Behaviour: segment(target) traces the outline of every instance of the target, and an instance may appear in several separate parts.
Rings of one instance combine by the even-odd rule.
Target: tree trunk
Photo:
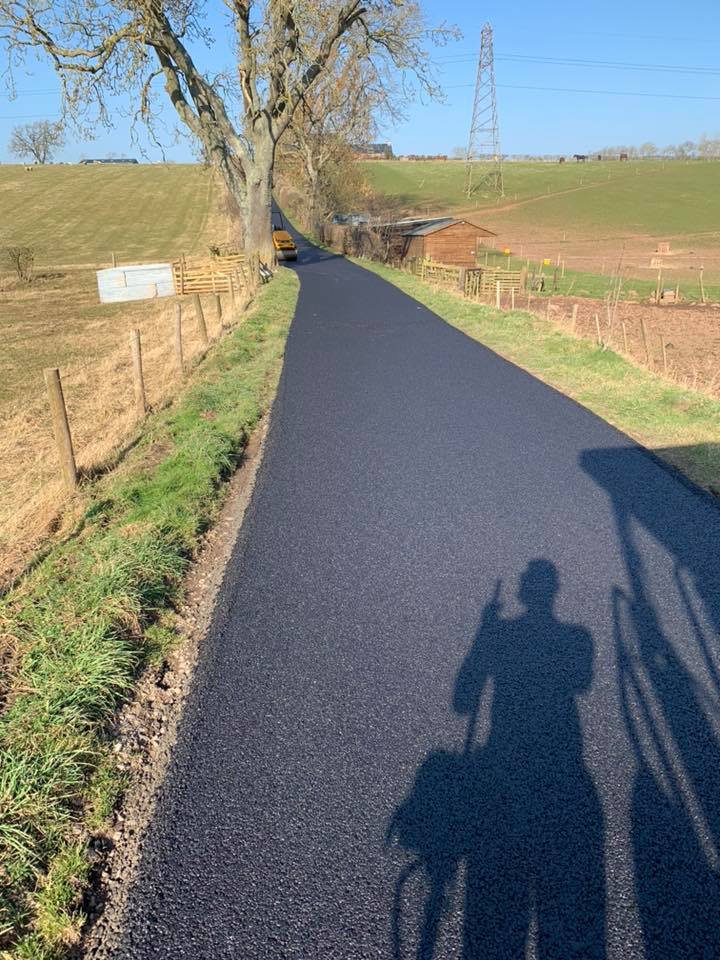
[[[313,167],[308,167],[307,173],[308,179],[308,223],[310,231],[317,236],[320,236],[320,232],[321,224],[319,215],[320,203],[320,196],[319,175],[317,170]]]
[[[262,261],[268,264],[272,263],[274,256],[274,249],[272,243],[272,186],[274,145],[270,143],[257,148],[254,164],[246,171],[245,222],[244,248],[247,254],[258,253]]]

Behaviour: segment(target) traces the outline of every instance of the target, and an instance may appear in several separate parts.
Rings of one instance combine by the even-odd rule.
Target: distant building
[[[80,165],[103,164],[138,164],[139,160],[132,158],[103,158],[99,159],[83,159],[79,161]]]
[[[496,237],[496,234],[470,221],[449,219],[438,222],[431,222],[418,226],[404,233],[405,245],[404,258],[429,259],[441,263],[466,267],[475,267],[477,260],[477,251],[479,246]]]
[[[354,152],[357,159],[392,159],[394,156],[391,143],[374,143],[372,144],[360,144],[353,147]]]
[[[450,217],[439,217],[426,219],[406,220],[377,225],[374,229],[387,238],[390,258],[394,260],[415,259],[430,259],[441,263],[473,268],[476,264],[478,247],[495,238],[497,234],[467,220],[460,220]]]

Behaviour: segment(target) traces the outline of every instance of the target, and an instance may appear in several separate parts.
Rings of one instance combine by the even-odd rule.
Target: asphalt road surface
[[[599,419],[462,334],[373,274],[303,244],[298,265],[302,288],[259,480],[225,581],[220,612],[206,646],[130,903],[121,958],[272,960],[595,958],[666,960],[720,957],[720,512],[717,505]]]

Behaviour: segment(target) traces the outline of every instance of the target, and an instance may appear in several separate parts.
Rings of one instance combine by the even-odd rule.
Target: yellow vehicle
[[[296,244],[287,230],[274,228],[272,232],[272,239],[278,261],[291,260],[297,260],[297,249]]]

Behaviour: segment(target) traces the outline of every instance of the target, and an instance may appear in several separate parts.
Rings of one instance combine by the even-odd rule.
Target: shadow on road
[[[560,586],[556,567],[546,560],[532,561],[522,575],[519,599],[525,611],[515,619],[502,616],[500,583],[485,610],[474,642],[455,679],[453,709],[468,720],[464,750],[432,752],[419,767],[412,790],[394,814],[387,834],[413,857],[397,881],[392,919],[395,960],[448,956],[443,919],[462,929],[462,960],[507,960],[524,957],[530,940],[537,960],[602,959],[608,951],[604,833],[614,836],[607,849],[622,859],[632,881],[625,889],[626,903],[613,903],[615,912],[636,917],[629,927],[641,940],[630,951],[649,960],[720,959],[720,510],[713,499],[661,467],[651,468],[646,452],[631,446],[583,452],[580,465],[608,498],[614,520],[618,564],[608,583],[608,622],[603,659],[610,671],[602,680],[618,693],[618,721],[627,745],[612,782],[603,784],[613,822],[605,825],[595,786],[583,761],[582,731],[575,698],[590,688],[593,675],[593,641],[585,628],[558,620],[553,608]],[[410,885],[424,891],[423,916],[412,924]],[[630,799],[629,822],[613,797],[619,791]],[[624,955],[616,936],[612,956]],[[455,894],[464,880],[464,904]]]
[[[538,957],[592,960],[605,956],[603,822],[599,801],[583,761],[581,731],[575,698],[591,685],[593,664],[592,638],[584,628],[557,620],[553,609],[560,582],[554,564],[536,559],[524,571],[518,596],[526,611],[514,620],[501,616],[500,587],[485,608],[477,635],[456,678],[453,709],[468,720],[466,742],[463,752],[433,752],[418,770],[412,791],[393,816],[387,834],[416,858],[397,881],[393,921],[395,960],[412,956],[404,937],[402,919],[403,888],[414,873],[422,871],[428,890],[415,955],[420,960],[435,957],[441,921],[462,864],[465,870],[465,900],[463,912],[463,957],[467,960],[505,960],[522,956],[534,917]]]
[[[623,715],[637,763],[632,802],[632,835],[636,892],[647,960],[720,957],[720,681],[718,639],[720,632],[720,511],[703,493],[691,493],[667,473],[658,469],[655,483],[648,487],[645,455],[636,449],[586,451],[581,465],[610,496],[629,586],[613,590],[614,636]],[[649,534],[666,549],[668,560],[665,582],[657,585],[644,557],[644,545]]]

